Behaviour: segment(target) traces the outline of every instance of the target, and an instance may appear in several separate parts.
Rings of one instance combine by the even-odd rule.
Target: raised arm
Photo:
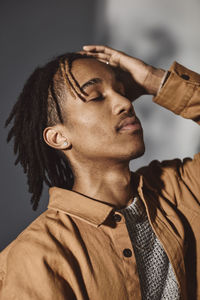
[[[114,67],[118,67],[125,72],[129,73],[132,77],[133,81],[137,84],[137,88],[132,90],[132,99],[134,100],[144,94],[148,94],[154,96],[153,101],[177,114],[180,114],[182,117],[191,119],[200,124],[200,75],[184,67],[176,62],[174,62],[168,72],[162,69],[159,69],[147,64],[141,60],[130,56],[124,53],[102,45],[88,45],[83,47],[85,53],[94,57],[101,61],[109,64]]]
[[[200,125],[200,75],[188,69],[176,62],[174,62],[168,71],[157,69],[144,63],[140,60],[126,55],[125,53],[117,51],[107,47],[94,45],[96,46],[87,46],[83,49],[89,54],[104,62],[108,62],[115,67],[119,67],[123,70],[130,73],[133,79],[140,88],[140,93],[136,92],[134,100],[142,94],[154,95],[153,100],[154,102],[187,119],[191,119]],[[181,182],[192,191],[196,198],[199,206],[200,200],[200,186],[199,182],[200,174],[200,153],[197,153],[194,158],[176,159],[162,162],[154,161],[147,167],[142,168],[140,172],[147,176],[149,180],[153,179],[161,171],[169,175],[163,175],[170,178],[176,178],[176,183]],[[166,180],[165,187],[170,194],[174,192],[171,186],[170,180]],[[191,202],[189,205],[193,206],[195,202]],[[155,182],[158,182],[157,177]],[[180,202],[182,203],[183,199]]]

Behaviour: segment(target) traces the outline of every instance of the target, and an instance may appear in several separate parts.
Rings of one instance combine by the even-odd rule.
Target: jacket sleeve
[[[167,160],[162,162],[154,161],[147,167],[142,168],[138,171],[148,178],[152,185],[157,189],[159,184],[158,173],[165,183],[164,188],[175,202],[178,198],[181,203],[188,201],[189,202],[191,198],[184,196],[188,193],[184,193],[184,189],[193,194],[193,199],[196,199],[197,206],[194,207],[199,211],[198,206],[200,202],[200,153],[196,153],[193,158],[188,157],[182,160],[181,159]],[[185,118],[193,120],[200,125],[200,75],[184,67],[175,61],[169,71],[170,75],[156,97],[152,98],[154,102]],[[192,204],[188,203],[189,206],[194,205],[194,200]],[[179,193],[179,197],[177,197],[177,193]],[[176,203],[178,206],[180,203]]]
[[[191,119],[196,122],[200,125],[200,75],[184,67],[176,62],[174,62],[171,67],[169,71],[170,73],[169,77],[157,96],[152,100],[156,103],[187,119]]]

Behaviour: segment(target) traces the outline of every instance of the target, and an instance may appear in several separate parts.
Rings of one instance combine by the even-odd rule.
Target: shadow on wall
[[[165,2],[157,0],[143,0],[139,1],[125,0],[112,0],[108,1],[98,1],[98,15],[96,29],[96,40],[100,43],[105,44],[128,53],[133,56],[141,58],[146,62],[160,68],[168,69],[174,60],[200,73],[200,68],[198,64],[200,57],[200,50],[199,29],[200,22],[198,12],[200,7],[200,3],[194,0],[189,2],[178,0],[175,2]],[[179,117],[151,102],[150,97],[146,96],[141,100],[134,102],[135,110],[143,125],[146,148],[146,152],[143,157],[131,162],[131,168],[134,170],[141,166],[148,164],[151,160],[156,159],[162,160],[177,157],[182,158],[186,156],[191,156],[198,151],[199,131],[198,126],[191,121]]]
[[[80,50],[85,43],[94,43],[95,1],[91,0],[77,1],[79,0],[69,1],[62,0],[58,1],[40,0],[32,1],[20,1],[2,0],[0,6],[0,27],[2,47],[1,52],[1,97],[1,146],[0,150],[1,156],[1,196],[0,219],[0,251],[11,241],[34,219],[46,208],[48,201],[48,190],[45,186],[38,211],[33,213],[30,203],[31,194],[28,193],[26,178],[23,174],[22,166],[14,166],[14,162],[16,158],[13,153],[13,146],[12,142],[7,145],[6,140],[8,129],[3,129],[4,123],[22,88],[27,78],[38,65],[46,63],[50,58],[61,53]]]

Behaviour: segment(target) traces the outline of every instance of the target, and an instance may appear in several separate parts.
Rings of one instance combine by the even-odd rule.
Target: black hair
[[[46,144],[43,138],[43,131],[46,127],[54,125],[58,123],[64,124],[64,118],[62,112],[61,98],[63,84],[68,85],[69,90],[74,96],[74,93],[84,101],[84,93],[80,88],[78,83],[71,72],[72,63],[75,59],[82,58],[91,58],[83,54],[72,52],[74,53],[68,53],[58,56],[42,67],[38,67],[27,80],[21,93],[17,101],[13,107],[5,123],[5,128],[13,120],[13,125],[8,133],[7,142],[14,138],[14,153],[17,157],[15,164],[16,166],[19,162],[22,166],[24,171],[27,175],[28,191],[32,194],[31,201],[33,210],[36,210],[42,193],[44,182],[50,187],[55,186],[67,189],[72,189],[74,182],[74,176],[69,161],[62,151],[53,148]],[[55,75],[59,73],[59,80],[55,80]]]

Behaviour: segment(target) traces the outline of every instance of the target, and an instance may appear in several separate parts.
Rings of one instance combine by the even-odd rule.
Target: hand
[[[123,77],[128,77],[128,73],[132,76],[134,87],[133,85],[134,91],[134,99],[136,99],[136,95],[138,97],[145,94],[156,95],[162,79],[164,75],[165,71],[161,69],[157,69],[143,62],[142,60],[129,56],[123,52],[115,50],[109,47],[101,45],[87,45],[82,48],[86,54],[93,56],[104,63],[108,62],[112,66],[121,69],[124,73]],[[130,83],[130,77],[129,80]]]

